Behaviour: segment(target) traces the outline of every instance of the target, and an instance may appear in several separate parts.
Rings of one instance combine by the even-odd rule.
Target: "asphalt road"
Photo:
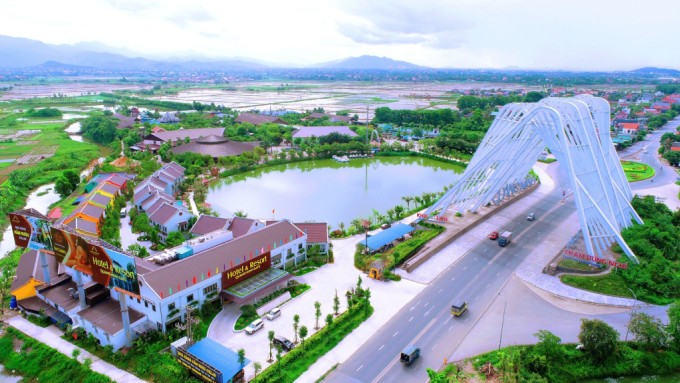
[[[561,203],[557,191],[535,204],[529,211],[536,211],[536,220],[532,222],[526,220],[526,214],[520,215],[499,230],[513,231],[513,242],[504,248],[498,246],[496,241],[483,240],[454,265],[446,270],[376,333],[354,354],[323,382],[423,382],[427,380],[426,368],[438,369],[445,359],[453,353],[524,259],[524,255],[532,251],[535,244],[540,244],[559,223],[574,212],[573,202]],[[421,357],[408,368],[399,363],[399,354],[408,344],[421,347]],[[470,306],[467,313],[457,319],[450,314],[451,303],[466,300]]]

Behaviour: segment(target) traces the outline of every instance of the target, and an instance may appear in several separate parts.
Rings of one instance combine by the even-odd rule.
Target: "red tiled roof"
[[[169,264],[140,276],[143,281],[163,299],[184,289],[196,278],[200,279],[202,274],[206,277],[216,272],[222,272],[243,262],[246,257],[259,255],[263,248],[266,252],[282,243],[286,243],[305,234],[288,221],[282,221],[256,231],[197,253],[192,256]]]
[[[618,124],[619,128],[627,130],[637,130],[639,127],[639,123],[620,123]]]
[[[149,221],[159,224],[164,224],[177,214],[183,213],[181,209],[176,206],[166,203],[168,202],[163,202],[162,206],[157,209],[154,213],[149,216]]]
[[[307,243],[328,243],[328,227],[327,223],[294,223],[294,225],[307,234]]]
[[[197,235],[203,235],[207,234],[216,230],[225,229],[229,223],[229,219],[218,217],[211,216],[207,215],[201,215],[191,229],[190,233]]]
[[[228,230],[232,231],[234,238],[240,237],[248,233],[252,227],[256,220],[247,218],[239,217],[234,217],[231,221]]]

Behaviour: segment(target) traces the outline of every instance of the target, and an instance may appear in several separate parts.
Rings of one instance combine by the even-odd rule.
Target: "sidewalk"
[[[91,370],[98,372],[107,376],[113,380],[120,383],[141,383],[145,381],[102,360],[96,356],[83,349],[72,344],[67,341],[60,338],[60,332],[53,327],[43,328],[37,326],[20,316],[15,316],[8,319],[7,323],[18,330],[31,337],[71,358],[73,350],[80,349],[80,354],[77,360],[82,363],[87,357],[92,360]]]

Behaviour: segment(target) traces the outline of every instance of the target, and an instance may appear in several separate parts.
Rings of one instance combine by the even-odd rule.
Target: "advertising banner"
[[[234,285],[254,275],[271,267],[271,261],[270,254],[269,252],[247,261],[222,273],[222,288],[225,289]]]
[[[132,295],[136,296],[140,295],[138,279],[135,263],[133,257],[128,256],[119,252],[93,244],[88,244],[87,248],[88,262],[91,266],[91,274],[94,281],[110,288],[115,288],[119,291],[126,292]]]
[[[199,358],[187,351],[181,348],[177,348],[177,358],[178,362],[191,371],[195,375],[205,382],[214,383],[218,383],[222,382],[222,372],[206,363]]]
[[[9,213],[9,217],[16,246],[26,248],[37,250],[44,250],[52,253],[53,247],[50,229],[51,225],[50,221],[35,217],[22,215],[14,213]]]
[[[56,259],[61,263],[76,270],[88,275],[92,275],[92,265],[87,253],[88,243],[83,238],[79,236],[60,229],[52,228],[52,233],[55,251],[54,254]]]

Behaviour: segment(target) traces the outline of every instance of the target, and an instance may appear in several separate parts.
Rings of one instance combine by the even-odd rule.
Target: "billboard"
[[[254,275],[271,267],[271,261],[270,254],[269,252],[247,261],[222,273],[222,288],[225,289],[234,285]]]
[[[91,266],[92,277],[94,281],[110,288],[139,297],[140,293],[138,280],[134,258],[108,248],[106,248],[91,243],[87,245],[88,262]]]
[[[54,245],[54,255],[58,262],[89,275],[92,275],[92,266],[88,257],[87,250],[88,243],[81,237],[63,230],[52,227],[51,231]]]
[[[196,376],[206,382],[213,383],[218,383],[222,382],[222,372],[207,363],[206,363],[196,356],[181,348],[177,348],[177,358],[178,362],[191,371]]]
[[[48,220],[39,218],[15,213],[9,213],[9,217],[16,246],[26,248],[37,250],[44,250],[52,253],[53,247],[50,228],[52,223]]]

